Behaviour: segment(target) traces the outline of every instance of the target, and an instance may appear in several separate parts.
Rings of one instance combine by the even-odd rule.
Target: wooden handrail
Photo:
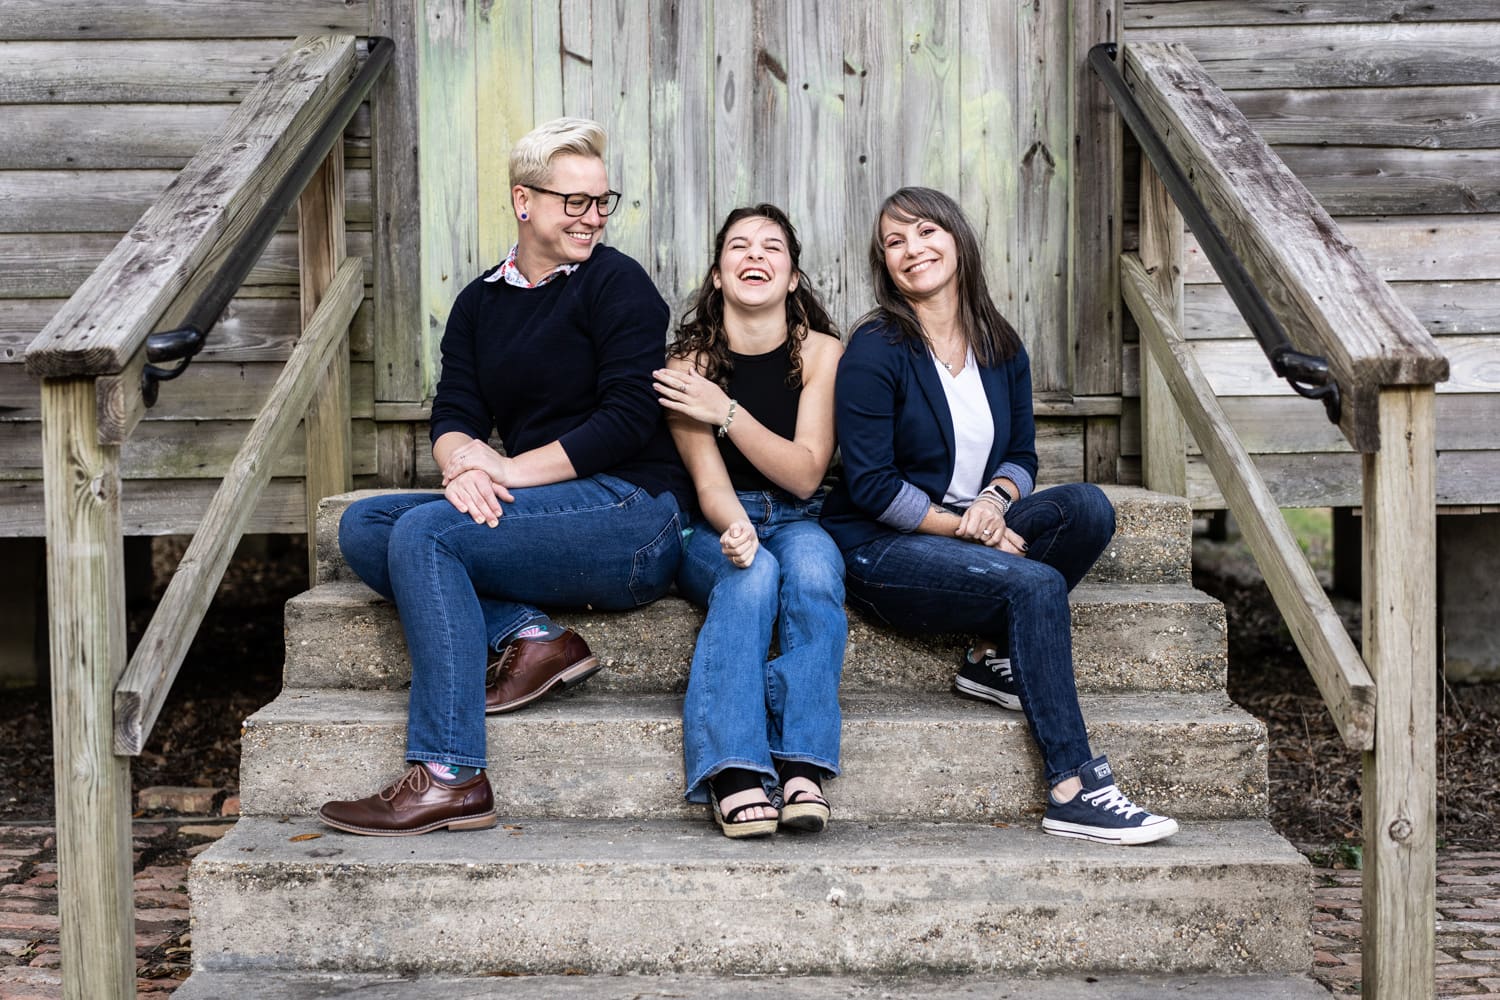
[[[210,504],[114,693],[115,724],[114,753],[139,755],[261,493],[271,477],[272,466],[291,439],[328,364],[336,352],[363,297],[362,259],[347,257],[303,333]]]
[[[1123,51],[1126,78],[1149,121],[1160,134],[1300,351],[1326,357],[1345,399],[1340,427],[1355,450],[1367,453],[1379,450],[1378,395],[1381,386],[1428,385],[1448,379],[1448,362],[1429,333],[1383,281],[1379,279],[1325,211],[1254,130],[1228,97],[1216,86],[1185,45],[1177,43],[1128,44]]]
[[[1173,307],[1162,298],[1138,255],[1125,253],[1120,260],[1122,291],[1139,328],[1143,345],[1150,352],[1240,526],[1270,590],[1347,746],[1366,751],[1373,746],[1376,684],[1280,512],[1272,494],[1231,425],[1173,317]]]
[[[122,372],[139,355],[148,334],[224,238],[248,226],[268,194],[295,163],[297,156],[334,106],[355,68],[355,38],[348,36],[303,36],[271,69],[230,116],[222,129],[197,152],[166,190],[32,342],[25,356],[27,371],[38,376],[112,375]]]

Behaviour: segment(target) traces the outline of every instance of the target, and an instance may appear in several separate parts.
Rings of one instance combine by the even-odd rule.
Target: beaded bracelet
[[[717,434],[720,438],[727,436],[728,431],[737,411],[737,401],[730,398],[727,414],[724,421],[717,430]]]

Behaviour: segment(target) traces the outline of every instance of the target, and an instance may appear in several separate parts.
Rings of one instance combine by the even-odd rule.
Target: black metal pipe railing
[[[1298,352],[1251,276],[1230,246],[1163,140],[1146,117],[1117,67],[1118,46],[1114,43],[1101,43],[1091,48],[1088,58],[1091,69],[1100,77],[1125,122],[1147,156],[1271,364],[1274,372],[1304,397],[1322,401],[1331,423],[1340,422],[1342,397],[1325,358]]]
[[[378,36],[370,38],[366,58],[295,163],[260,209],[252,223],[236,241],[222,263],[187,312],[178,329],[150,334],[146,342],[147,363],[142,371],[141,388],[146,407],[156,404],[159,383],[179,377],[206,343],[207,336],[264,251],[280,223],[327,156],[391,60],[394,47],[390,38]],[[169,369],[158,367],[159,362],[181,361],[177,367]]]

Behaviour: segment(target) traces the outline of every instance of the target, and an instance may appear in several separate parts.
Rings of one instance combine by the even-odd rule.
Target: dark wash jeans
[[[1006,524],[1029,542],[1028,556],[1016,556],[969,541],[915,533],[885,535],[845,552],[848,597],[852,605],[901,631],[922,634],[956,632],[977,634],[1007,646],[1023,710],[1042,756],[1048,787],[1077,774],[1081,765],[1092,759],[1074,682],[1068,592],[1077,585],[1111,540],[1115,529],[1114,510],[1102,491],[1090,484],[1071,484],[1044,489],[1012,505]]]
[[[499,641],[541,615],[534,605],[624,610],[654,601],[670,588],[681,556],[681,518],[676,500],[669,492],[657,497],[617,477],[601,474],[545,486],[515,489],[494,529],[453,508],[442,493],[376,495],[350,505],[340,523],[340,545],[347,561],[366,584],[397,605],[412,662],[406,759],[486,767],[484,678],[488,653]]]

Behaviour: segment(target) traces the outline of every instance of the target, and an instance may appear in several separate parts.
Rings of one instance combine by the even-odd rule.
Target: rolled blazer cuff
[[[1031,494],[1034,489],[1034,480],[1025,468],[1015,463],[1009,462],[1003,462],[991,477],[991,481],[997,478],[1008,478],[1016,485],[1018,492],[1017,499],[1023,498]]]
[[[909,482],[903,482],[896,496],[877,519],[881,523],[902,532],[912,532],[917,528],[925,517],[931,503],[930,499],[926,493]]]

